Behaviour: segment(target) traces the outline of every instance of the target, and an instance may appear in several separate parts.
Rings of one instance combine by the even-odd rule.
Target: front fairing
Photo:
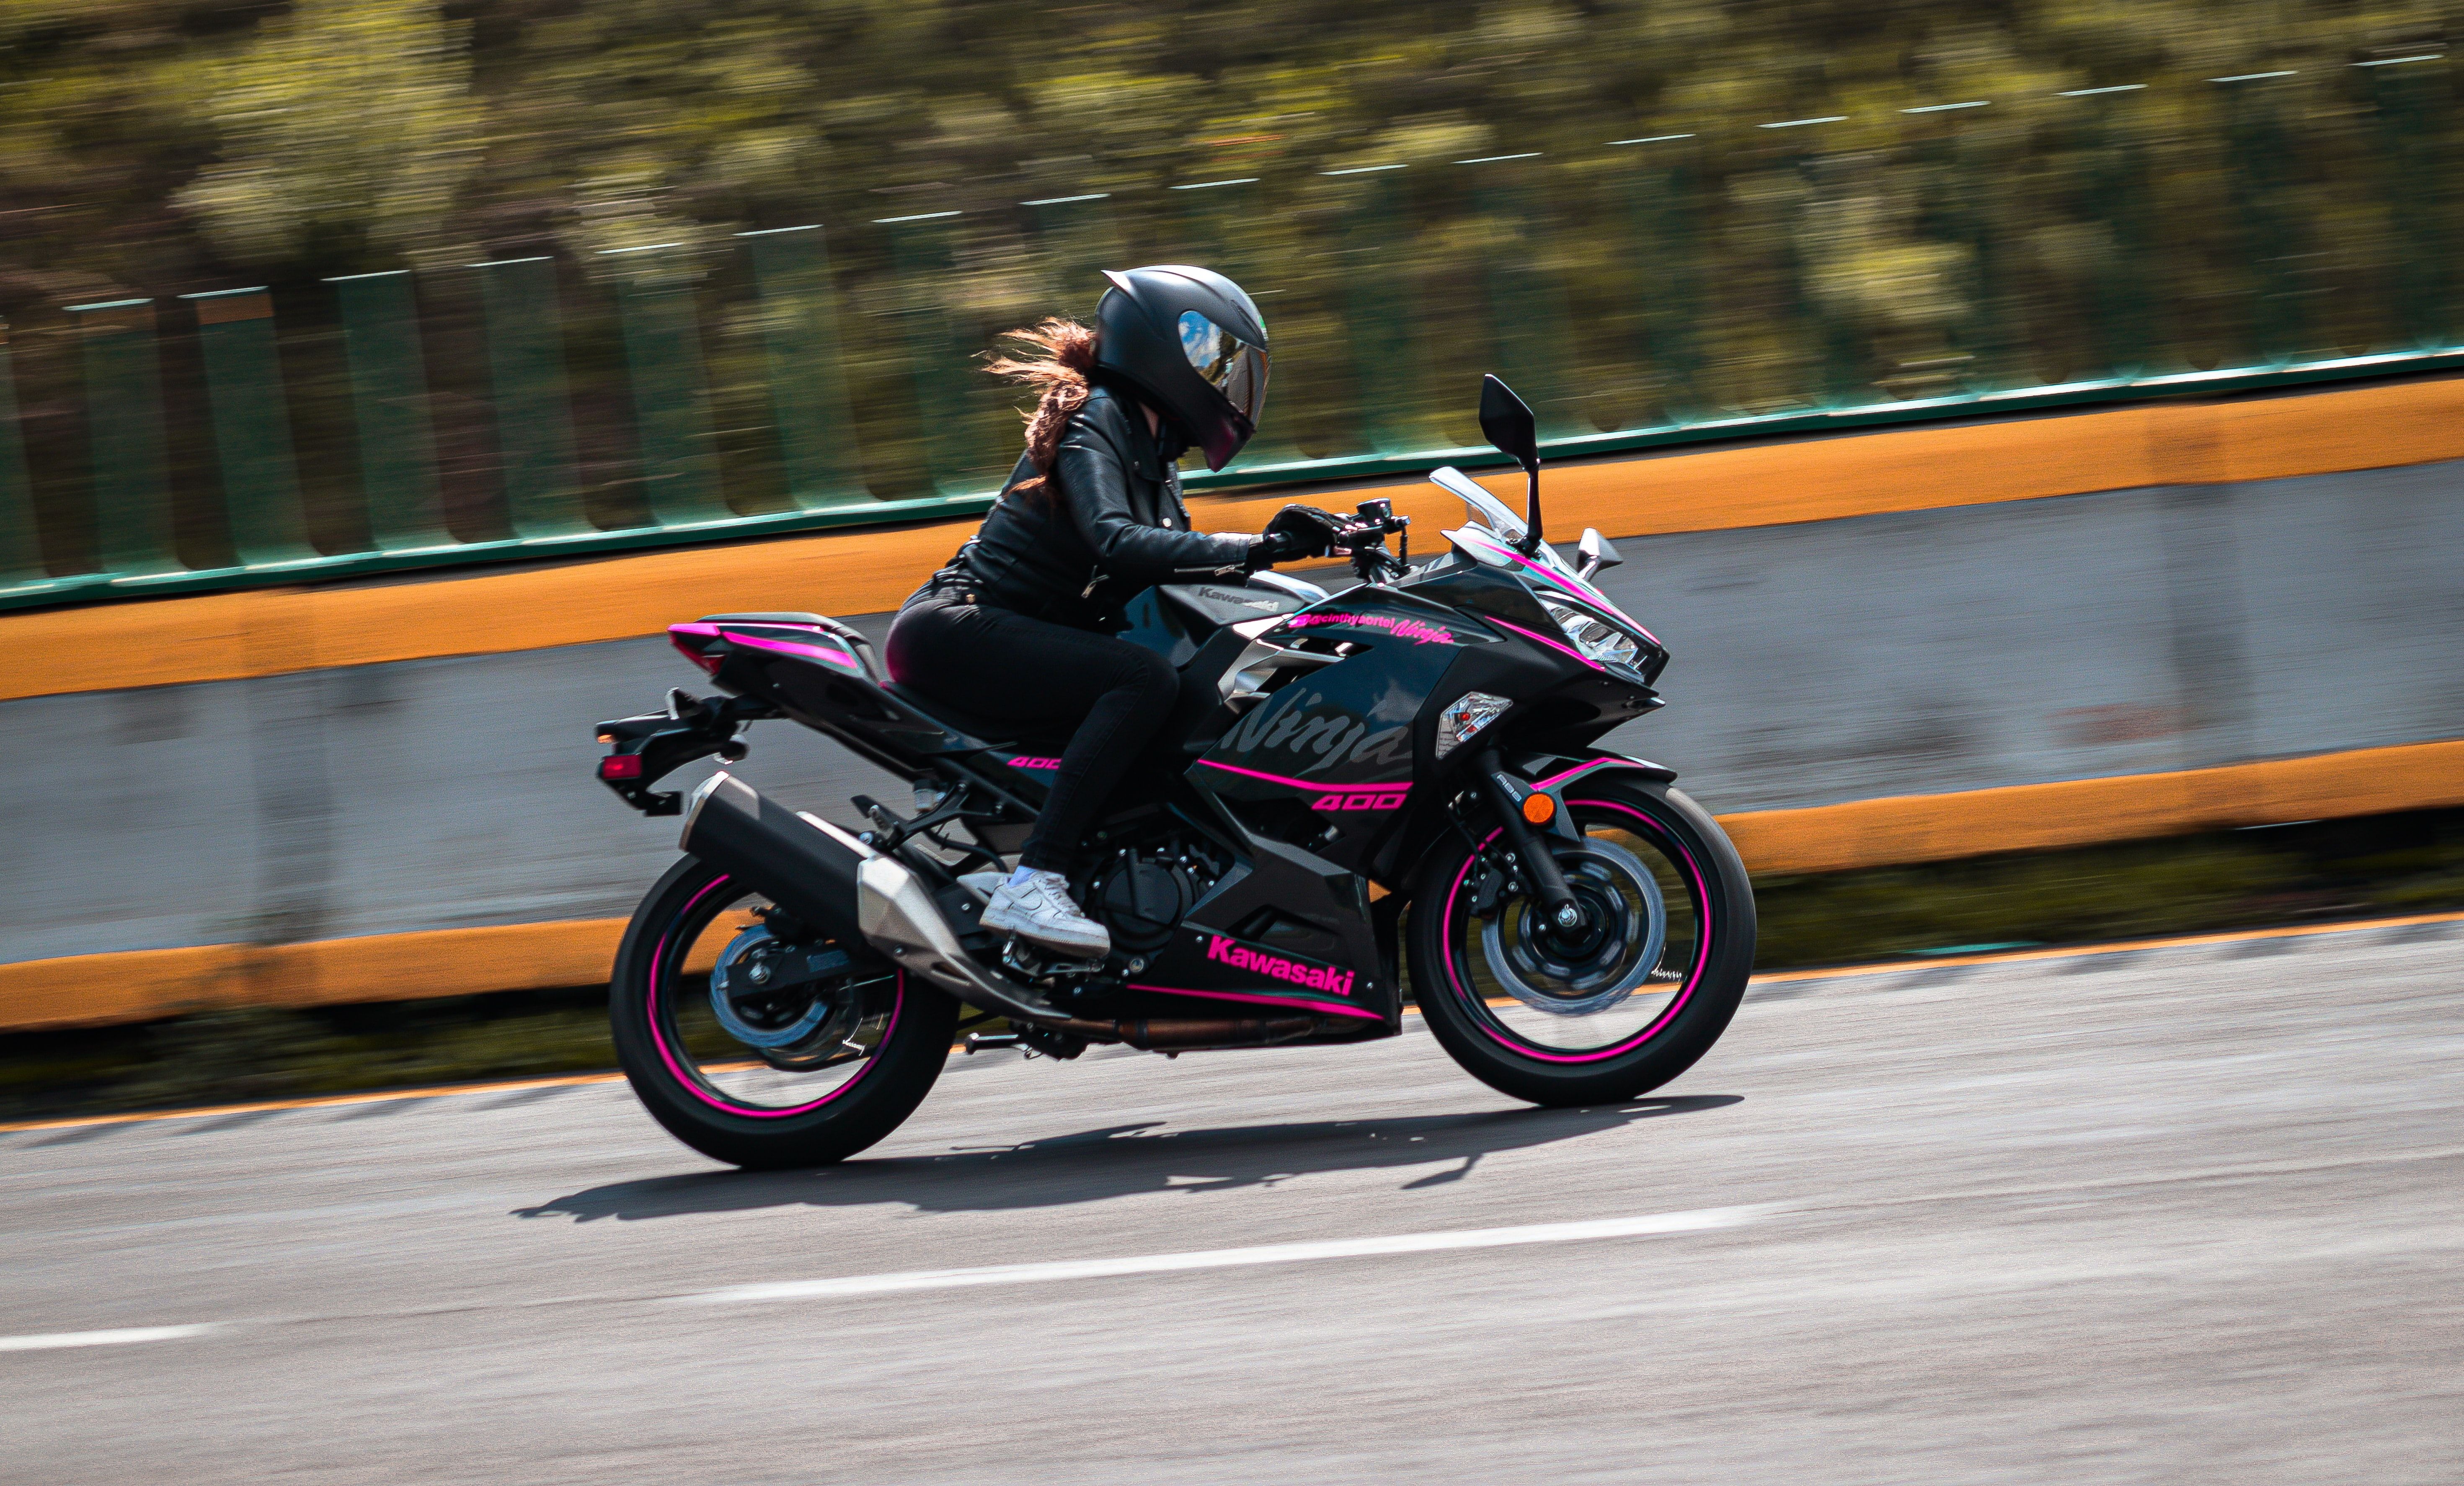
[[[1435,598],[1438,585],[1451,590],[1441,601],[1487,613],[1528,641],[1567,656],[1584,667],[1647,690],[1669,660],[1658,637],[1626,613],[1595,585],[1576,576],[1545,542],[1528,557],[1507,539],[1476,526],[1444,533],[1455,551],[1450,558],[1422,569],[1404,581],[1417,593]],[[1638,649],[1631,665],[1598,661],[1575,651],[1557,621],[1538,601],[1542,594],[1554,602],[1604,618],[1638,638]],[[1474,574],[1489,581],[1462,580]]]

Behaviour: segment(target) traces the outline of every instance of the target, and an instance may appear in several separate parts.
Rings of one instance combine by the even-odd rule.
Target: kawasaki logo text
[[[1310,966],[1248,949],[1224,936],[1211,935],[1205,958],[1261,975],[1340,995],[1350,995],[1355,978],[1353,972]]]

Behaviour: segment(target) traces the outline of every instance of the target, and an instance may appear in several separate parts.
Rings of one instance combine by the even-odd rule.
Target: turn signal
[[[1526,798],[1522,805],[1522,814],[1529,822],[1535,824],[1545,824],[1553,819],[1556,807],[1553,798],[1546,794],[1536,793]]]

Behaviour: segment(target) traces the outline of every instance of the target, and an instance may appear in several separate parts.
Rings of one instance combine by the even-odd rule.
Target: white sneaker
[[[1014,934],[1045,948],[1086,958],[1099,958],[1109,954],[1110,939],[1106,928],[1085,916],[1068,895],[1067,879],[1052,871],[1036,871],[1023,883],[1004,883],[994,894],[980,921],[985,929]]]
[[[958,875],[957,882],[983,902],[989,903],[1012,874],[1005,870],[988,870]]]

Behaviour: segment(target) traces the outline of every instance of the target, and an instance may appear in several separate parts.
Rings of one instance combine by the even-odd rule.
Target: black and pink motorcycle
[[[1722,828],[1657,764],[1593,749],[1600,734],[1662,704],[1653,688],[1668,652],[1590,581],[1617,554],[1588,530],[1571,565],[1540,538],[1537,448],[1530,411],[1493,377],[1483,386],[1483,430],[1529,471],[1525,517],[1451,468],[1431,476],[1471,509],[1444,557],[1415,568],[1388,502],[1364,501],[1338,542],[1361,581],[1336,594],[1285,576],[1147,589],[1126,606],[1123,638],[1165,653],[1182,677],[1177,706],[1146,759],[1118,784],[1072,885],[1112,939],[1104,961],[1060,959],[979,927],[981,874],[1006,871],[1026,837],[1065,740],[1016,735],[886,680],[859,632],[814,614],[723,614],[671,627],[671,641],[725,695],[671,692],[666,710],[600,724],[599,777],[645,815],[683,815],[683,858],[649,890],[623,938],[610,989],[615,1041],[632,1086],[655,1119],[695,1150],[742,1167],[803,1167],[840,1161],[888,1135],[919,1104],[955,1048],[1012,1047],[1065,1060],[1099,1043],[1162,1052],[1366,1042],[1402,1031],[1406,989],[1444,1048],[1474,1076],[1511,1096],[1551,1106],[1627,1100],[1673,1080],[1713,1045],[1739,1004],[1753,956],[1756,916],[1747,874]],[[824,732],[914,786],[913,815],[859,796],[860,830],[789,807],[721,771],[684,798],[650,785],[695,758],[742,759],[744,724],[781,716]]]

